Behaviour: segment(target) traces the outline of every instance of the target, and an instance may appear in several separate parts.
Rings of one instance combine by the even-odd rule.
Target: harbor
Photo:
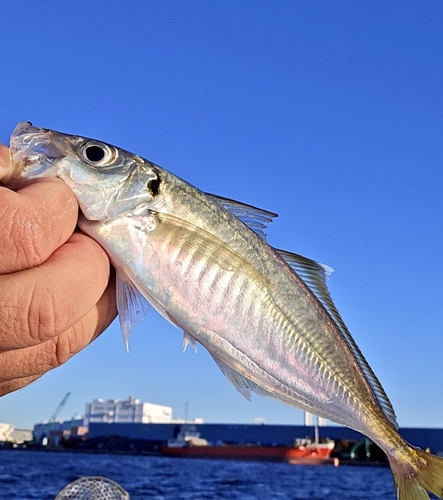
[[[32,431],[15,431],[11,425],[0,423],[0,447],[7,449],[22,449],[44,451],[66,451],[96,453],[153,455],[170,457],[262,461],[282,461],[295,465],[337,465],[341,464],[362,465],[387,465],[386,456],[376,445],[359,433],[345,427],[333,425],[306,413],[304,425],[281,425],[269,424],[258,417],[252,424],[232,423],[206,423],[203,418],[188,419],[174,418],[172,407],[143,402],[133,397],[123,400],[114,399],[108,400],[96,399],[86,404],[84,416],[78,415],[68,420],[56,419],[57,415],[69,396],[69,392],[49,420],[35,424]],[[406,440],[443,457],[443,428],[401,428],[400,433]]]
[[[13,451],[0,450],[0,474],[2,478],[2,497],[11,500],[23,500],[25,491],[33,494],[33,498],[44,498],[53,499],[60,490],[75,479],[87,476],[104,476],[117,482],[130,494],[131,500],[161,499],[166,500],[207,500],[213,498],[235,500],[279,500],[283,499],[340,500],[395,500],[391,473],[387,467],[373,467],[367,466],[351,467],[346,465],[317,467],[292,465],[278,462],[217,460],[172,458],[148,455],[118,454],[113,455],[64,451],[62,457],[60,452],[39,452],[27,450]]]

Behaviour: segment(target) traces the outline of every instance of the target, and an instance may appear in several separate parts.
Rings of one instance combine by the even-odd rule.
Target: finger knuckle
[[[70,358],[80,350],[82,346],[81,342],[79,341],[79,337],[78,332],[76,332],[74,328],[72,328],[52,340],[54,348],[53,353],[53,359],[51,368],[55,368],[60,366],[67,362]]]
[[[57,289],[50,286],[42,287],[37,286],[38,278],[35,271],[31,276],[25,271],[11,275],[5,276],[2,282],[3,286],[0,295],[0,347],[5,348],[20,348],[39,344],[54,337],[67,328],[66,324],[69,311],[65,311],[57,302]]]
[[[20,207],[14,204],[7,208],[2,214],[2,239],[1,243],[4,250],[3,254],[8,256],[8,262],[5,264],[9,271],[14,271],[20,269],[33,267],[41,263],[47,257],[46,253],[49,246],[47,236],[51,232],[50,222],[43,227],[43,222],[37,215],[32,217],[24,217]]]
[[[55,337],[63,330],[64,324],[64,315],[60,310],[60,309],[54,306],[55,302],[49,295],[47,296],[32,299],[29,309],[27,329],[31,337],[36,341],[41,342]]]

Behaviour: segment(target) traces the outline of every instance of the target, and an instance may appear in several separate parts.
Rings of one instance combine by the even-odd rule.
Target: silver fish
[[[334,305],[327,288],[326,281],[331,269],[305,257],[272,248],[265,240],[264,229],[276,214],[202,192],[168,171],[136,155],[99,141],[34,127],[28,123],[20,123],[11,136],[10,149],[14,170],[11,186],[23,180],[54,175],[65,181],[77,197],[82,214],[79,219],[80,228],[104,247],[117,271],[117,305],[126,344],[132,329],[144,318],[148,302],[166,319],[184,331],[184,345],[200,343],[208,350],[224,374],[241,394],[249,399],[251,391],[280,401],[352,428],[366,435],[386,452],[392,469],[398,498],[402,500],[428,499],[427,490],[443,499],[443,460],[409,445],[398,434],[395,414],[387,395],[360,351]]]

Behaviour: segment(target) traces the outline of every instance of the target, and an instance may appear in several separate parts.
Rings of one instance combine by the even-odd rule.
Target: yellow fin
[[[391,466],[397,493],[398,500],[429,500],[429,496],[427,492],[431,492],[439,498],[443,500],[443,459],[419,449],[413,449],[417,456],[419,465],[416,469],[412,471],[392,460]]]

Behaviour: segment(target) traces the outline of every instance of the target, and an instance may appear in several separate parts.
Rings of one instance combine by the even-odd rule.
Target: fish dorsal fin
[[[216,195],[210,194],[206,194],[215,200],[232,214],[240,220],[263,239],[266,240],[266,235],[264,231],[273,218],[278,217],[278,214],[261,209],[233,200]]]
[[[277,252],[296,273],[309,287],[328,310],[332,307],[333,311],[338,315],[337,319],[334,315],[334,319],[342,321],[329,293],[327,285],[327,281],[330,275],[334,272],[333,268],[297,254],[282,250],[275,249]]]
[[[330,267],[302,256],[281,250],[276,250],[310,289],[325,308],[336,325],[339,329],[346,344],[354,355],[362,371],[366,377],[376,398],[389,421],[397,428],[398,426],[395,413],[391,403],[389,399],[377,378],[358,347],[340,315],[332,299],[327,286],[327,280],[334,270]]]
[[[137,289],[132,282],[120,268],[116,274],[116,298],[120,324],[124,341],[127,351],[129,351],[129,338],[132,332],[139,323],[144,320],[149,310],[149,303]]]

